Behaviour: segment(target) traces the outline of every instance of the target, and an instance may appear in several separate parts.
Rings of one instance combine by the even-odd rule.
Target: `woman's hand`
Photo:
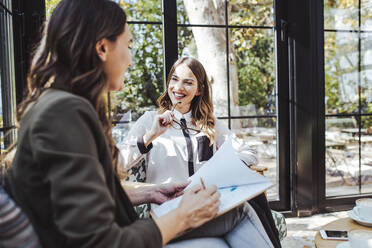
[[[161,184],[154,184],[135,182],[129,182],[128,181],[121,183],[124,188],[133,205],[137,205],[141,204],[152,203],[161,204],[169,200],[184,194],[183,189],[191,182],[189,181],[178,183],[173,182]]]
[[[164,113],[156,115],[152,124],[150,131],[145,134],[143,138],[145,146],[147,147],[153,140],[165,132],[171,125],[173,121],[173,113],[169,110],[168,110],[164,112]]]
[[[217,214],[220,203],[219,198],[221,198],[216,186],[207,187],[209,188],[203,190],[200,185],[195,185],[184,193],[178,208],[161,217],[154,219],[160,230],[162,236],[163,244],[164,245],[183,231],[191,228],[195,228],[214,218]]]
[[[195,228],[201,225],[215,217],[218,211],[220,203],[220,194],[217,190],[217,187],[213,185],[203,190],[200,185],[194,185],[191,189],[186,191],[177,209],[180,214],[180,220],[183,220],[185,225],[187,229],[191,228]]]
[[[170,182],[172,183],[159,184],[154,187],[152,192],[151,194],[151,198],[150,202],[153,203],[160,204],[164,203],[164,202],[179,196],[183,194],[184,192],[184,188],[191,182],[189,181],[185,181],[187,182],[180,183]]]

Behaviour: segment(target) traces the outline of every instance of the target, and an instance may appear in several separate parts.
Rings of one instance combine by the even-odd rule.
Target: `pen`
[[[201,176],[200,178],[201,184],[202,185],[202,189],[205,190],[206,188],[203,180]]]

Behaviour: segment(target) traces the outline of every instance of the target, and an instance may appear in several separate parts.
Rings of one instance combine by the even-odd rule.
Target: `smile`
[[[186,95],[181,93],[173,92],[173,94],[177,101],[178,100],[179,100],[185,97]]]

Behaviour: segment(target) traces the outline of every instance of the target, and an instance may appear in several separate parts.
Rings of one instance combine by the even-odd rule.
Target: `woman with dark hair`
[[[133,166],[138,165],[140,160],[144,158],[146,162],[146,182],[156,184],[171,182],[183,182],[208,161],[228,137],[232,137],[232,144],[240,159],[248,165],[254,165],[258,163],[255,151],[251,149],[234,135],[220,120],[216,120],[213,114],[213,107],[211,89],[204,67],[197,59],[189,57],[182,57],[177,60],[170,71],[165,90],[158,100],[160,111],[148,111],[136,121],[123,142],[118,145],[123,159],[123,169],[127,170]],[[230,247],[280,247],[278,234],[271,215],[272,225],[268,226],[261,222],[254,209],[256,205],[247,203],[229,212],[229,214],[203,226],[203,233],[198,229],[192,232],[195,236],[210,235],[223,236]],[[260,196],[260,205],[265,207],[269,217],[271,213],[266,200]],[[156,208],[157,204],[152,204],[150,208]],[[224,226],[222,230],[217,226]],[[235,238],[240,239],[237,244]]]
[[[187,229],[198,227],[216,216],[219,204],[219,194],[214,185],[202,191],[199,185],[185,192],[178,209],[161,218],[140,220],[134,211],[132,203],[160,202],[181,194],[187,183],[156,185],[139,190],[130,199],[119,183],[117,161],[118,151],[111,135],[111,123],[107,116],[104,97],[108,91],[122,89],[125,72],[131,64],[130,46],[132,38],[126,22],[126,16],[123,10],[114,2],[107,0],[62,0],[55,9],[47,25],[42,42],[33,61],[28,78],[28,95],[20,105],[18,111],[19,128],[17,149],[12,166],[6,177],[6,187],[7,191],[28,216],[36,231],[43,247],[160,247]]]

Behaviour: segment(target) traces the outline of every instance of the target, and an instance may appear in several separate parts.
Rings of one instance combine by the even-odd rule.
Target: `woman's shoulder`
[[[228,125],[226,120],[223,120],[215,118],[215,129],[219,130],[220,129],[228,129]]]
[[[91,103],[86,99],[80,96],[71,93],[66,91],[53,89],[49,89],[36,101],[34,109],[38,112],[45,112],[58,114],[62,114],[64,113],[78,110],[92,112],[96,112],[93,107]]]
[[[144,116],[153,118],[151,117],[153,117],[157,115],[158,113],[158,111],[154,110],[148,110],[142,115]]]
[[[41,121],[48,123],[56,121],[61,122],[69,122],[78,115],[81,116],[85,116],[89,119],[97,119],[98,117],[96,112],[91,103],[86,99],[80,96],[61,90],[48,89],[48,90],[44,92],[24,116],[22,119],[22,123],[37,123]]]
[[[65,106],[74,107],[79,107],[83,106],[84,107],[93,108],[93,107],[88,100],[78,95],[62,90],[53,89],[49,89],[39,98],[38,103],[39,103],[44,106],[53,106],[57,105],[65,107]],[[80,103],[78,104],[75,103]]]
[[[137,123],[152,123],[153,119],[154,119],[158,112],[155,110],[147,110],[149,111],[145,111],[137,120]]]

